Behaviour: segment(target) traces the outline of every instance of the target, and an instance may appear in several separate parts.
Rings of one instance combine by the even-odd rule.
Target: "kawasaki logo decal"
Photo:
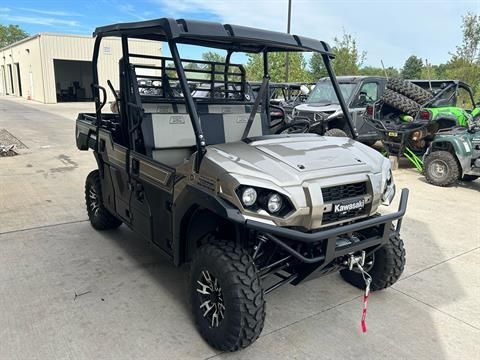
[[[340,212],[340,213],[358,209],[362,209],[365,205],[365,200],[361,199],[350,203],[343,203],[335,204],[334,207],[334,212],[336,213]]]

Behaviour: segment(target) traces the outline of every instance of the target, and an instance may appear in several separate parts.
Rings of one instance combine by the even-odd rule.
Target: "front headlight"
[[[284,195],[269,189],[247,186],[241,186],[235,190],[244,208],[250,211],[258,212],[265,211],[272,215],[282,217],[291,212],[294,208],[289,199]]]
[[[276,213],[280,211],[283,205],[283,201],[280,195],[276,193],[274,193],[268,197],[267,207],[269,212],[272,213]]]
[[[248,187],[243,190],[241,197],[242,202],[244,206],[249,207],[255,204],[255,203],[257,199],[257,193],[255,189],[251,187]]]
[[[389,161],[387,166],[385,166],[383,170],[382,179],[383,183],[382,184],[382,203],[387,206],[390,205],[395,195],[396,188],[394,183],[393,176],[390,165]]]

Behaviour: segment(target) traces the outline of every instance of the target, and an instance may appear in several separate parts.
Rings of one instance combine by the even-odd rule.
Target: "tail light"
[[[430,120],[430,112],[428,111],[421,111],[419,115],[419,118],[422,120],[428,120],[426,121]]]
[[[369,117],[373,117],[373,107],[372,105],[368,105],[366,109],[366,113]]]

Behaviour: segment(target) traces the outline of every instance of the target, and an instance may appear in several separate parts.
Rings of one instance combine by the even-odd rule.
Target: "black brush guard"
[[[285,279],[285,283],[297,284],[305,280],[314,272],[320,272],[325,269],[337,259],[353,253],[359,252],[363,250],[374,248],[373,252],[387,243],[392,232],[393,221],[397,221],[395,232],[400,233],[402,219],[406,211],[409,193],[409,189],[402,189],[398,211],[384,215],[372,217],[352,223],[310,233],[304,232],[298,230],[271,225],[252,220],[244,220],[241,224],[248,229],[256,231],[281,248],[290,255],[305,265],[303,271],[292,275]],[[322,255],[314,257],[308,257],[302,254],[288,244],[285,240],[311,245],[319,245],[326,250]],[[374,236],[365,238],[346,246],[337,245],[337,239],[352,237],[353,233],[370,228],[380,228],[381,230]],[[239,223],[239,219],[231,217],[231,220]]]
[[[428,121],[413,120],[412,122],[404,122],[400,120],[382,120],[365,116],[365,120],[378,131],[384,134],[383,138],[383,142],[388,152],[392,155],[398,156],[398,157],[402,156],[406,146],[408,146],[409,135],[413,132],[427,127],[429,123]],[[397,133],[394,137],[391,133]],[[398,141],[394,141],[394,139],[398,139]]]

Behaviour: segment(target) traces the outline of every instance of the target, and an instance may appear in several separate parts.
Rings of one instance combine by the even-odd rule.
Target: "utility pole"
[[[287,29],[287,33],[290,34],[291,24],[291,10],[292,0],[288,0],[288,10]],[[285,68],[286,70],[285,77],[285,81],[288,82],[289,78],[289,54],[287,51],[286,56],[286,64]]]

